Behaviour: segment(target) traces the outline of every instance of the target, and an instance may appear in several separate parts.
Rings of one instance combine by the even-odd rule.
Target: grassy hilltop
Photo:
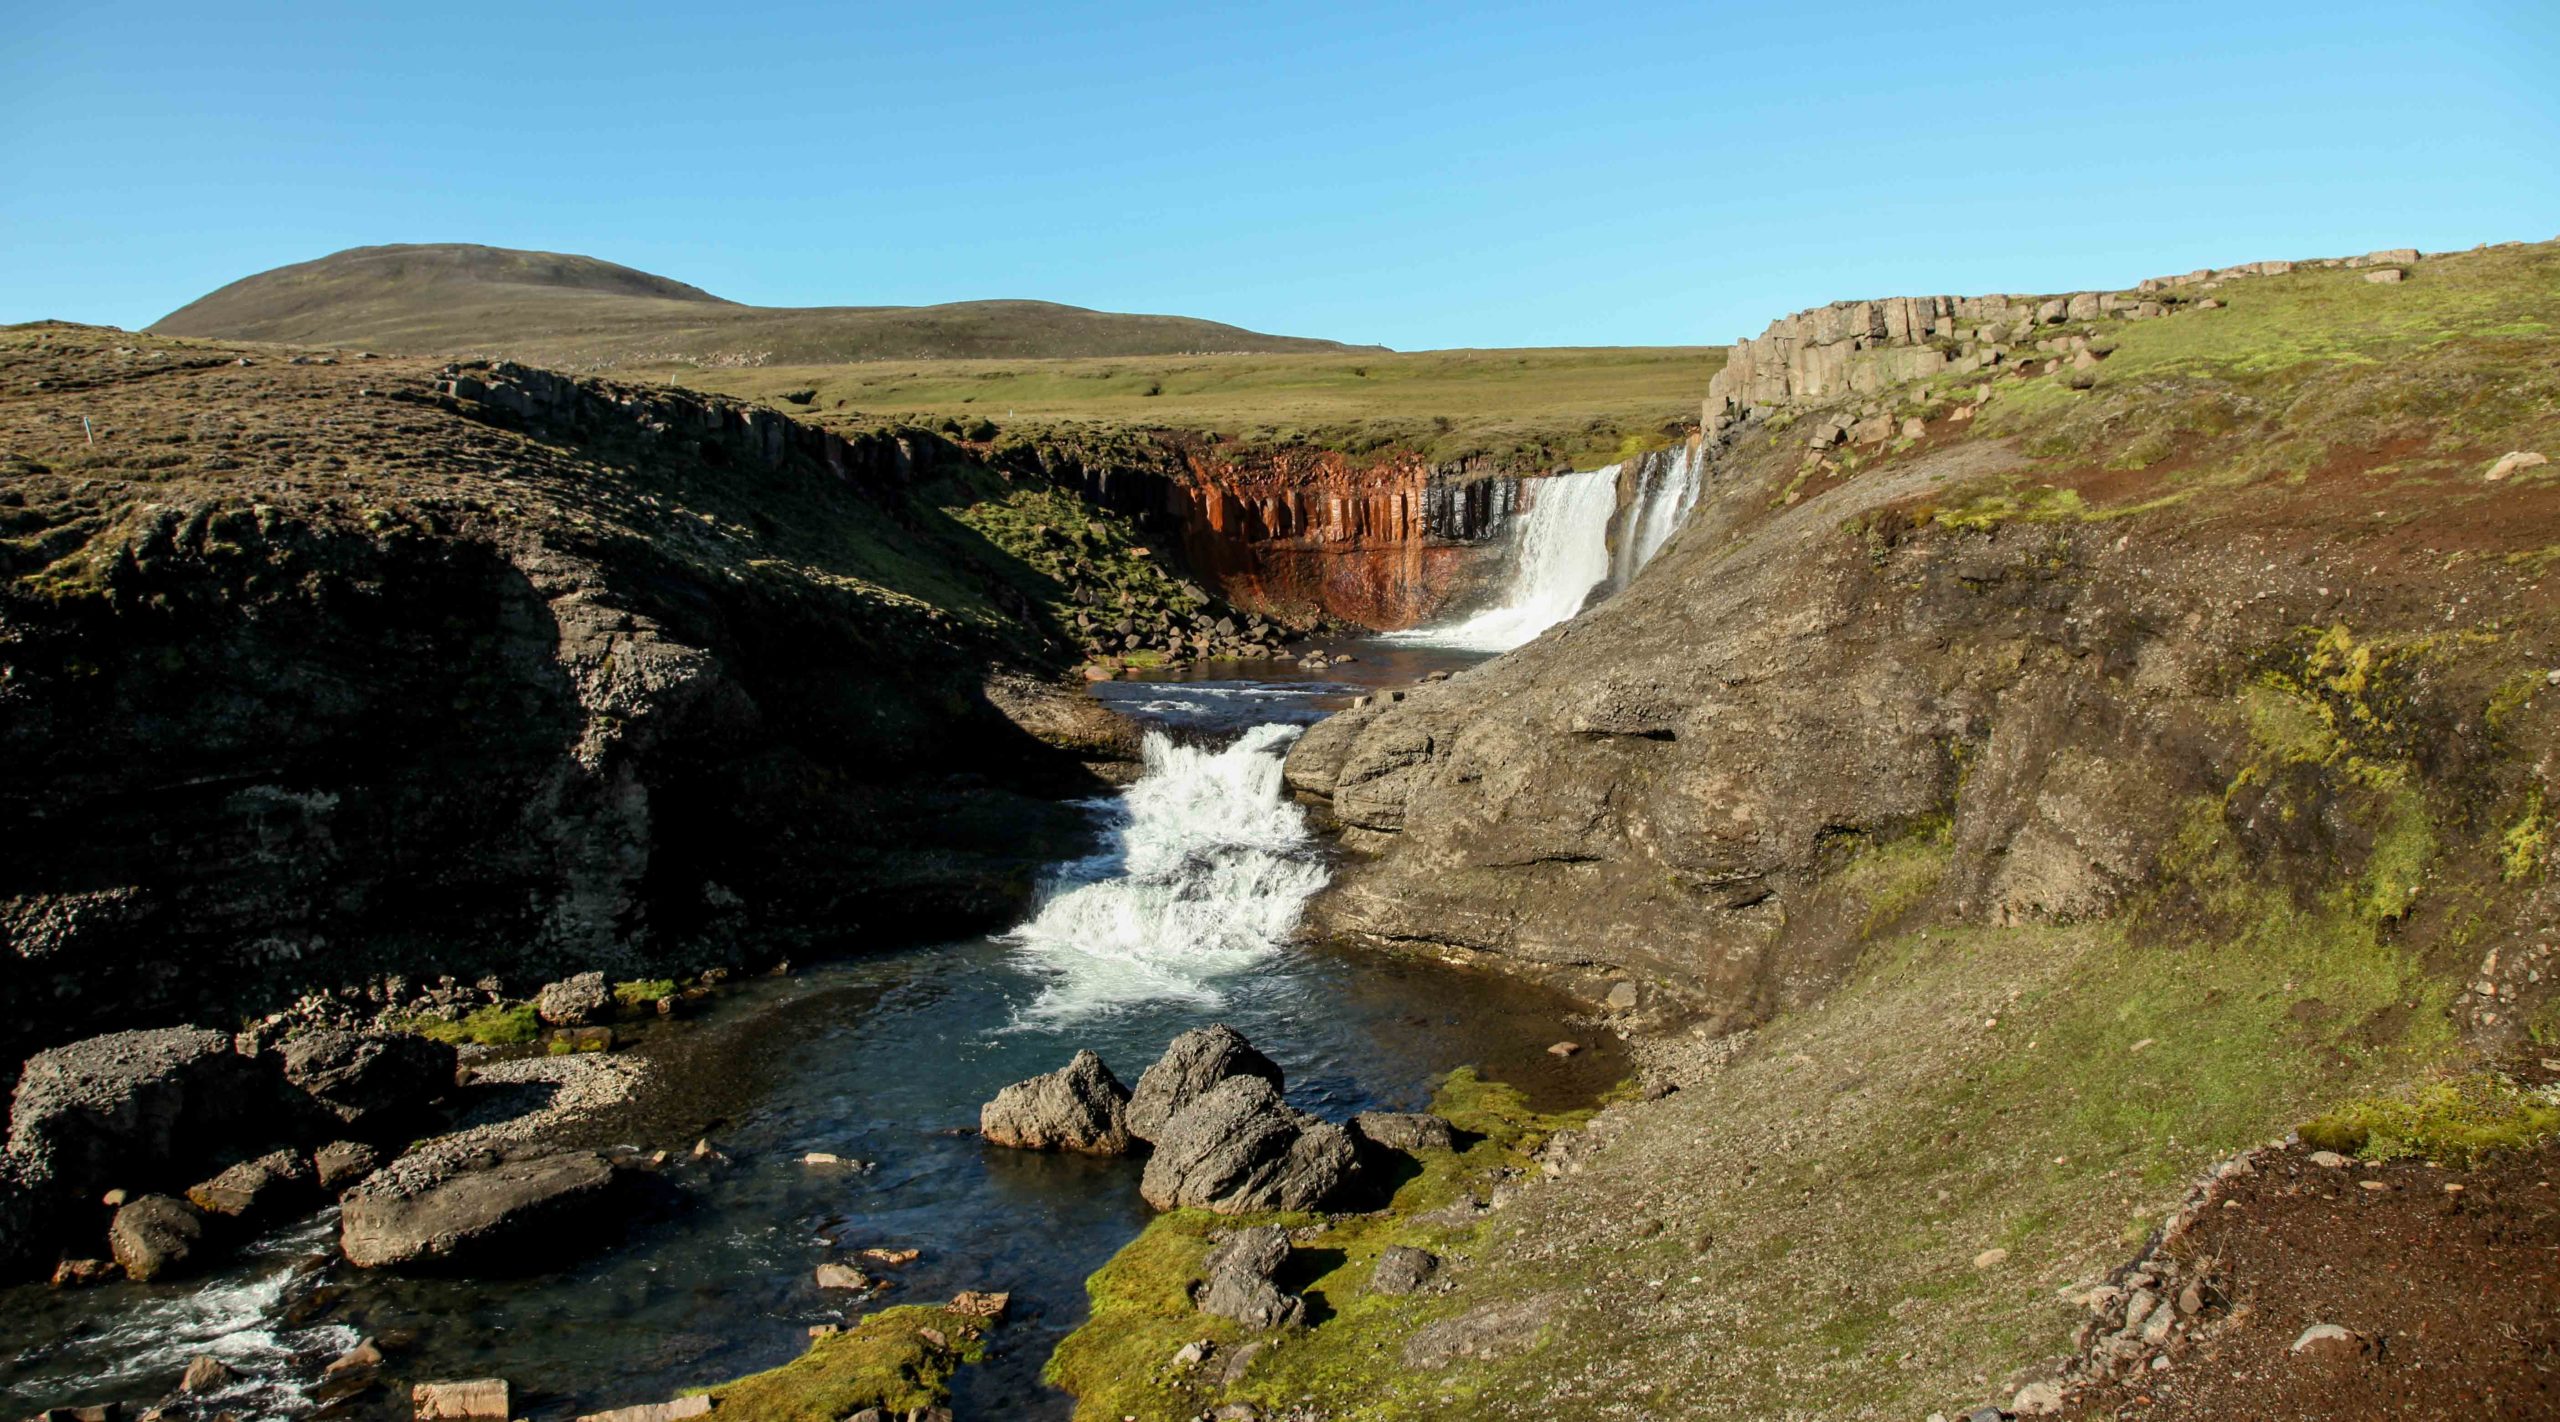
[[[458,244],[401,244],[353,249],[243,278],[175,311],[151,327],[156,334],[333,346],[420,355],[501,356],[576,372],[650,364],[687,368],[904,359],[1064,357],[1214,352],[1347,351],[1355,348],[1331,341],[1271,335],[1195,318],[1103,312],[1043,301],[975,301],[926,306],[758,307],[726,301],[689,285],[586,257]]]
[[[983,435],[1082,429],[1165,429],[1212,434],[1247,444],[1307,444],[1359,455],[1400,448],[1440,461],[1479,456],[1509,461],[1597,463],[1659,445],[1695,423],[1699,400],[1723,356],[1717,347],[1625,347],[1320,353],[1015,361],[908,361],[707,371],[661,369],[650,372],[689,386],[803,407],[827,422],[883,420],[936,424]]]

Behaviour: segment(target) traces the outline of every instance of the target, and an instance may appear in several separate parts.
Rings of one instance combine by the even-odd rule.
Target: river
[[[649,1074],[632,1103],[570,1130],[560,1143],[671,1151],[684,1205],[639,1225],[621,1245],[561,1271],[505,1280],[409,1279],[356,1271],[336,1257],[330,1215],[266,1238],[210,1276],[179,1283],[0,1291],[0,1414],[161,1395],[195,1354],[225,1358],[246,1376],[209,1402],[241,1416],[406,1417],[405,1386],[335,1397],[318,1379],[324,1363],[362,1336],[388,1344],[387,1379],[507,1377],[523,1417],[555,1418],[651,1400],[784,1362],[805,1348],[810,1325],[846,1320],[849,1301],[814,1286],[814,1266],[848,1248],[919,1249],[882,1302],[935,1301],[962,1289],[1011,1290],[1015,1307],[984,1365],[963,1371],[954,1401],[959,1417],[1064,1417],[1069,1401],[1040,1383],[1040,1364],[1084,1314],[1083,1279],[1145,1225],[1136,1164],[993,1150],[971,1135],[979,1105],[1006,1083],[1062,1065],[1078,1047],[1095,1047],[1130,1084],[1178,1031],[1213,1021],[1232,1022],[1285,1069],[1293,1102],[1333,1120],[1370,1107],[1419,1108],[1448,1069],[1471,1063],[1555,1106],[1591,1099],[1625,1071],[1605,1048],[1561,1061],[1543,1049],[1572,1031],[1563,1000],[1499,977],[1292,941],[1299,908],[1326,880],[1328,851],[1281,792],[1278,762],[1298,730],[1371,685],[1403,684],[1479,655],[1373,641],[1348,645],[1358,660],[1311,673],[1272,663],[1195,667],[1168,681],[1105,683],[1096,694],[1152,727],[1146,774],[1122,795],[1094,802],[1098,852],[1057,869],[1038,906],[1011,933],[883,952],[853,940],[822,965],[728,990],[712,1012],[649,1027],[633,1047]],[[696,1138],[713,1140],[729,1165],[690,1161]],[[862,1166],[809,1167],[807,1152],[838,1154]]]

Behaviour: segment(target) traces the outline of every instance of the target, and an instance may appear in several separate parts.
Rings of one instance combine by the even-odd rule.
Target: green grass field
[[[1002,361],[899,361],[721,370],[662,367],[646,373],[686,386],[768,401],[838,424],[900,422],[953,425],[984,439],[983,424],[1010,434],[1072,426],[1192,430],[1254,444],[1308,443],[1357,455],[1401,448],[1438,460],[1483,456],[1509,460],[1589,462],[1656,447],[1693,424],[1708,380],[1724,360],[1718,347],[1549,348]]]

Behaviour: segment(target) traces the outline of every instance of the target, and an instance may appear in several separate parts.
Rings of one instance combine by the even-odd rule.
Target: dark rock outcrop
[[[1356,1154],[1348,1131],[1289,1108],[1272,1082],[1259,1075],[1229,1076],[1182,1108],[1159,1132],[1141,1180],[1141,1195],[1158,1209],[1201,1207],[1224,1213],[1321,1209],[1342,1195],[1356,1178]]]
[[[328,1143],[314,1153],[314,1164],[320,1186],[325,1191],[334,1193],[358,1182],[382,1166],[382,1155],[372,1145],[361,1142],[341,1140]]]
[[[346,1193],[341,1202],[341,1250],[358,1267],[470,1273],[514,1273],[541,1267],[601,1242],[629,1222],[620,1171],[602,1155],[584,1151],[528,1152],[448,1166],[394,1167]]]
[[[1410,1154],[1434,1150],[1442,1151],[1455,1149],[1456,1139],[1452,1125],[1444,1118],[1432,1113],[1366,1112],[1354,1115],[1348,1127],[1359,1142],[1377,1148]]]
[[[1129,1133],[1143,1140],[1156,1141],[1171,1119],[1220,1083],[1239,1076],[1259,1077],[1276,1089],[1284,1085],[1281,1070],[1232,1027],[1220,1024],[1185,1031],[1170,1044],[1162,1057],[1142,1074],[1128,1104]]]
[[[1291,1242],[1287,1231],[1279,1226],[1258,1226],[1233,1232],[1220,1240],[1210,1251],[1203,1262],[1203,1277],[1193,1293],[1199,1310],[1259,1329],[1292,1327],[1305,1320],[1305,1299],[1281,1291],[1272,1279],[1290,1254]]]
[[[542,1022],[554,1026],[585,1026],[610,1020],[613,1002],[605,977],[601,971],[590,971],[542,986],[535,999],[536,1011]]]
[[[1033,892],[1041,866],[1085,847],[1091,829],[1070,801],[1102,787],[1087,761],[1120,753],[1091,734],[1063,747],[1025,727],[1091,724],[1034,710],[1086,699],[1056,683],[1078,658],[1058,620],[1066,589],[951,513],[1001,495],[1006,481],[950,442],[922,432],[828,433],[760,407],[658,387],[616,386],[516,366],[379,359],[301,366],[118,333],[63,327],[0,337],[0,444],[28,456],[8,469],[11,538],[0,549],[0,761],[11,769],[0,825],[0,1069],[41,1048],[112,1026],[266,1014],[315,987],[499,975],[513,993],[583,970],[630,978],[738,961],[820,933],[886,941],[1005,919]],[[125,450],[167,449],[146,468],[115,455],[55,469],[56,434],[87,415]]]
[[[1369,1292],[1393,1296],[1411,1294],[1422,1288],[1439,1269],[1441,1262],[1437,1255],[1413,1246],[1393,1245],[1384,1250],[1374,1266],[1368,1286]]]
[[[114,1260],[134,1281],[145,1282],[181,1274],[197,1263],[206,1243],[206,1222],[201,1212],[185,1201],[168,1195],[144,1195],[119,1207],[108,1229],[108,1239]]]
[[[310,1158],[288,1148],[239,1163],[187,1191],[187,1199],[202,1212],[233,1227],[252,1229],[282,1220],[318,1203],[320,1182]]]
[[[1129,1093],[1096,1053],[1083,1049],[1066,1068],[1005,1087],[981,1109],[981,1135],[992,1144],[1014,1148],[1105,1155],[1126,1154],[1136,1142],[1128,1122]]]
[[[458,1054],[453,1046],[410,1033],[363,1034],[324,1029],[289,1038],[277,1052],[286,1079],[323,1103],[347,1126],[372,1136],[405,1128],[454,1088]]]
[[[26,1061],[12,1100],[9,1151],[28,1160],[50,1189],[77,1195],[117,1186],[162,1183],[227,1155],[236,1158],[250,1147],[305,1138],[319,1116],[308,1098],[290,1088],[275,1063],[237,1053],[228,1034],[199,1027],[111,1033],[47,1051]]]

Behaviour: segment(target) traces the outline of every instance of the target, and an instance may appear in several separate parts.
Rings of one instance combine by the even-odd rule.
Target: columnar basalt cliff
[[[2085,333],[2077,343],[2052,327],[2109,320],[2156,320],[2190,301],[2212,310],[2222,305],[2214,294],[2224,283],[2320,268],[2368,268],[2366,280],[2396,282],[2421,256],[2415,249],[2393,249],[2357,257],[2262,262],[2143,280],[2132,290],[2071,292],[2052,295],[1919,296],[1836,302],[1777,319],[1757,337],[1736,341],[1724,366],[1710,378],[1702,415],[1710,429],[1753,408],[1823,403],[1949,373],[1962,375],[2053,352],[2075,357],[2087,349]]]
[[[55,326],[0,332],[0,765],[0,1058],[105,1027],[238,1017],[302,988],[410,976],[501,974],[518,990],[586,966],[638,971],[781,951],[800,937],[942,932],[1012,912],[1043,864],[1083,843],[1084,819],[1060,798],[1099,787],[1082,763],[1127,753],[1116,721],[1049,682],[1076,661],[1062,586],[965,523],[969,510],[1061,495],[1000,480],[929,435],[839,438],[758,408],[671,391],[581,382],[522,367],[297,357]],[[1077,517],[1078,561],[1103,590],[1137,586],[1108,559]]]

